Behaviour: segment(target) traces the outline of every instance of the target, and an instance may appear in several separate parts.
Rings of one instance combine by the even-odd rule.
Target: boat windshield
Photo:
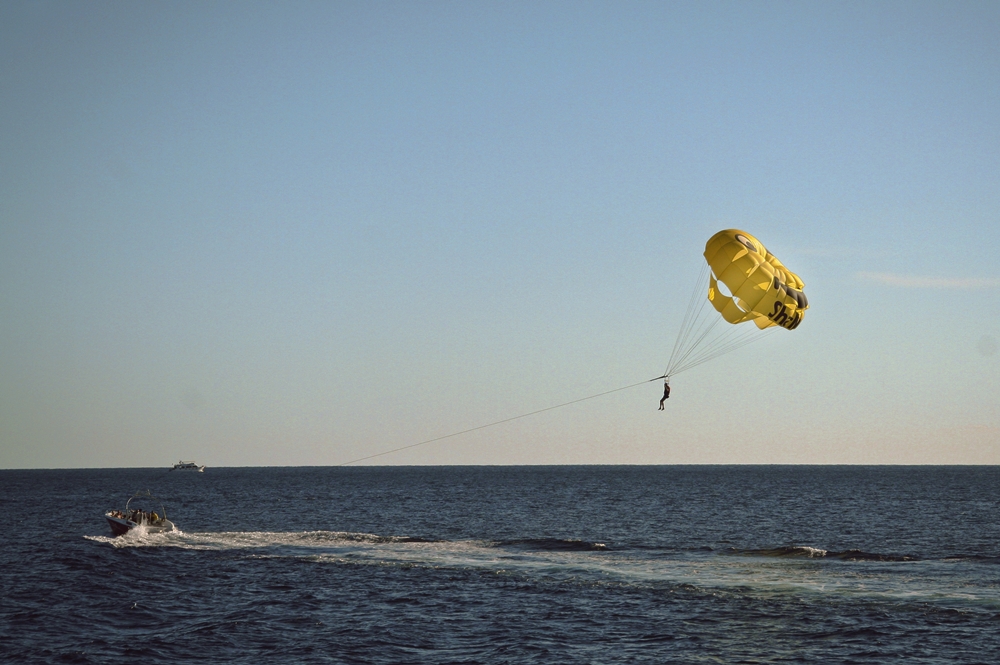
[[[127,502],[124,513],[127,518],[137,522],[144,521],[156,522],[167,519],[164,506],[160,500],[156,497],[148,489],[136,492]],[[141,518],[136,521],[132,516]]]

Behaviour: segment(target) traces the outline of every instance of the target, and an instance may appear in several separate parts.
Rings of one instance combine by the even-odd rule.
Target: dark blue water
[[[471,467],[207,469],[203,474],[157,470],[0,471],[0,660],[14,663],[173,663],[193,661],[247,663],[1000,663],[1000,467],[684,467]],[[179,532],[112,537],[102,514],[147,487],[160,497]]]

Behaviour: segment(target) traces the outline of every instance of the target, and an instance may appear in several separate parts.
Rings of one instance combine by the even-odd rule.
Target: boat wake
[[[738,551],[656,551],[610,548],[601,543],[569,539],[459,540],[431,540],[413,537],[336,531],[161,533],[146,533],[138,529],[120,537],[85,536],[90,540],[117,548],[175,548],[199,551],[242,551],[251,558],[308,560],[325,564],[395,566],[487,572],[568,583],[609,584],[658,589],[679,587],[711,593],[724,592],[756,595],[790,595],[828,598],[887,598],[897,601],[987,606],[1000,612],[1000,587],[982,587],[978,562],[958,560],[915,561],[907,557],[863,553],[858,551],[834,552],[807,546]]]
[[[146,526],[140,524],[121,536],[84,535],[86,540],[107,544],[117,548],[140,547],[154,547],[171,546],[176,538],[187,536],[184,532],[175,527],[173,531],[166,532],[149,530]]]

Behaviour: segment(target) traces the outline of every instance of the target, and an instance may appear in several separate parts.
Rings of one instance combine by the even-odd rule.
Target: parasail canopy
[[[751,320],[761,329],[777,325],[792,331],[800,324],[808,302],[802,290],[804,285],[799,276],[790,271],[753,236],[740,230],[732,229],[718,232],[707,243],[704,255],[711,271],[707,298],[728,323],[736,324]]]
[[[799,326],[809,305],[803,290],[804,284],[798,275],[789,270],[752,235],[736,228],[717,232],[707,242],[704,255],[706,261],[695,287],[664,376],[666,378],[756,341],[777,328],[793,330]],[[755,326],[723,326],[721,333],[716,325],[722,321],[737,324],[753,321]],[[712,308],[705,308],[705,302],[711,303]],[[704,297],[707,277],[707,299]]]

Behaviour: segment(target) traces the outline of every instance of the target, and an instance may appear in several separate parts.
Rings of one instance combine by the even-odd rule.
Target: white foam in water
[[[140,525],[120,536],[84,536],[85,539],[109,544],[117,548],[132,547],[156,547],[174,545],[173,539],[185,536],[183,532],[175,528],[172,532],[149,533],[144,526]]]
[[[811,558],[818,557],[823,557],[827,555],[827,550],[805,546],[800,547],[794,548],[803,552],[807,556]]]
[[[736,589],[757,594],[785,594],[851,597],[877,597],[911,601],[986,604],[1000,609],[1000,590],[963,583],[967,563],[938,561],[920,562],[849,562],[825,559],[826,550],[804,546],[789,549],[801,556],[771,557],[702,553],[649,557],[640,554],[597,548],[593,551],[533,550],[503,547],[487,541],[415,541],[405,537],[331,531],[186,533],[179,531],[155,534],[135,530],[119,537],[90,536],[86,538],[117,547],[173,547],[195,550],[259,550],[255,556],[306,558],[320,562],[383,565],[415,565],[436,568],[477,569],[597,583],[630,584],[644,586],[681,584],[704,589]],[[899,566],[908,567],[907,584],[900,587]],[[949,568],[949,574],[943,575],[941,570],[932,566]]]

